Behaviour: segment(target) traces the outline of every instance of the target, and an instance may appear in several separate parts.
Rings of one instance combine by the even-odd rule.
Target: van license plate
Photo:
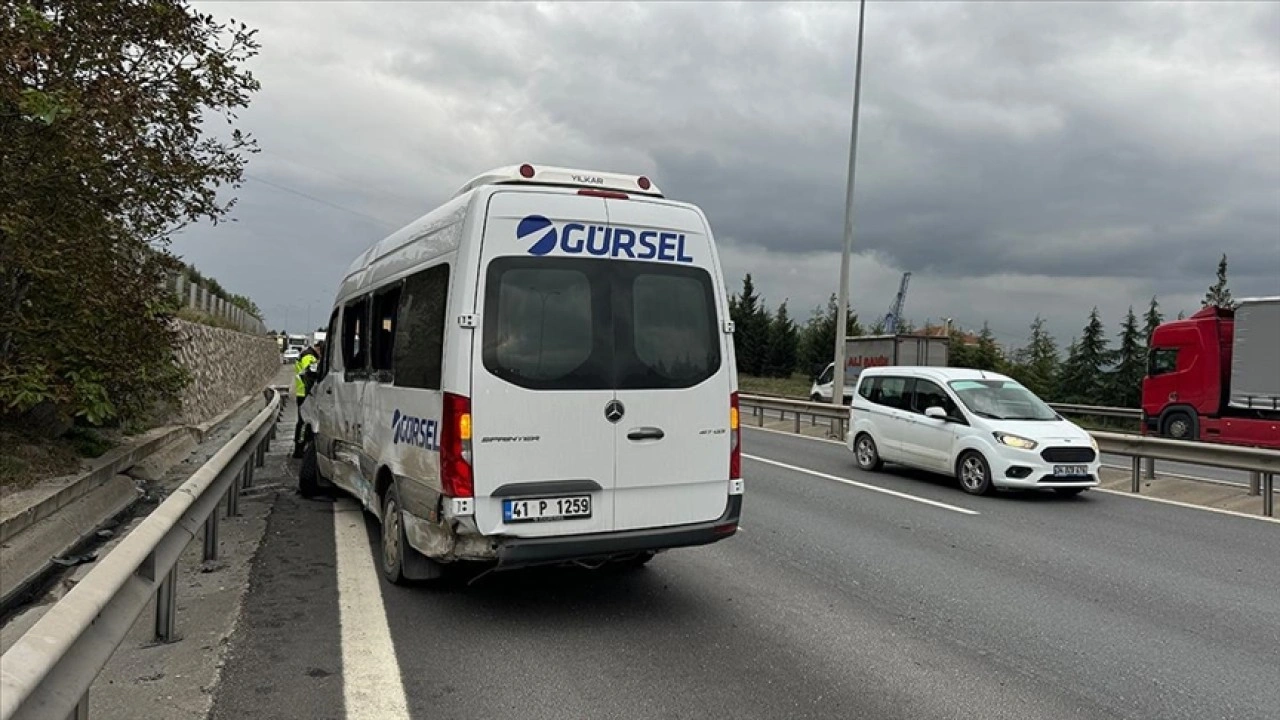
[[[550,521],[566,519],[591,517],[591,496],[580,496],[549,498],[507,499],[503,500],[503,518],[505,523],[540,521]]]
[[[1055,477],[1083,477],[1088,475],[1088,468],[1084,465],[1054,465],[1054,473]]]

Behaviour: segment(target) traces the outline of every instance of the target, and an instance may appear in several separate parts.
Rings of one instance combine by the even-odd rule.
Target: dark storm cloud
[[[246,185],[235,231],[196,229],[183,238],[182,248],[247,279],[246,291],[288,305],[257,268],[234,266],[209,232],[272,246],[327,301],[335,277],[372,239],[441,202],[469,177],[489,167],[527,161],[651,173],[669,195],[701,204],[726,245],[726,265],[745,271],[744,261],[812,267],[833,277],[803,278],[758,268],[772,297],[795,297],[807,307],[835,288],[830,258],[842,235],[857,4],[599,3],[304,5],[213,3],[206,10],[262,27],[263,55],[256,67],[265,88],[244,121],[268,149],[250,169],[260,176],[353,210],[345,213],[257,183]],[[1066,280],[1079,316],[1104,292],[1130,292],[1113,303],[1140,303],[1151,294],[1191,296],[1204,290],[1220,251],[1229,253],[1237,295],[1280,293],[1280,8],[1273,3],[872,3],[868,6],[856,212],[856,246],[886,279],[872,281],[876,306],[904,269],[918,273],[911,307],[971,305],[1020,328],[1038,308],[989,306],[967,294],[1010,288],[1009,276]]]

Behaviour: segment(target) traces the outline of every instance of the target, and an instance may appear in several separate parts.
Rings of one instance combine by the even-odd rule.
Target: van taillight
[[[441,430],[440,463],[441,486],[444,495],[459,498],[470,498],[474,496],[474,486],[472,466],[472,422],[469,398],[445,392],[443,400],[443,426]]]
[[[741,479],[741,448],[740,429],[739,396],[738,392],[733,392],[730,397],[730,431],[731,441],[730,464],[730,479]]]

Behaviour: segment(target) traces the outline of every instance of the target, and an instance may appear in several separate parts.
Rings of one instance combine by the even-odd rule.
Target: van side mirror
[[[948,416],[946,412],[942,407],[936,406],[930,406],[925,411],[924,416],[940,420],[947,420]]]

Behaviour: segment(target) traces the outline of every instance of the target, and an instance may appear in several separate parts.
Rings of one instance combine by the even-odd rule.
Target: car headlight
[[[1011,434],[1000,432],[996,432],[992,434],[998,442],[1005,445],[1019,449],[1030,450],[1034,450],[1038,445],[1038,443],[1027,438]]]
[[[1089,437],[1091,445],[1095,453],[1100,453],[1100,449],[1097,441],[1095,437],[1090,434]]]

